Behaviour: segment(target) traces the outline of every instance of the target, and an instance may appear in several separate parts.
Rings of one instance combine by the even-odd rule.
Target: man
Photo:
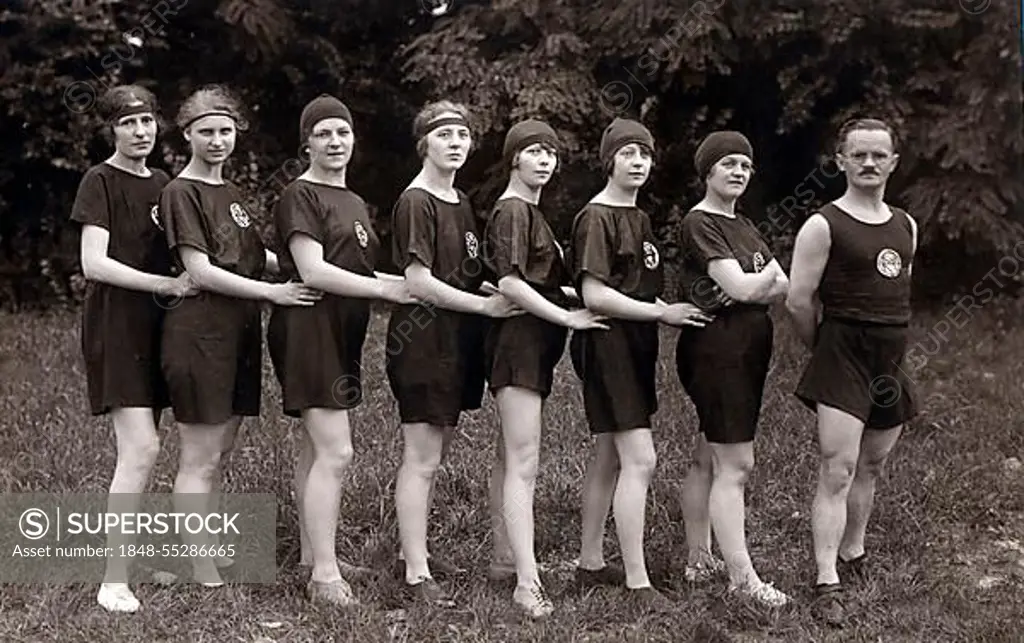
[[[840,626],[846,621],[837,562],[846,576],[858,577],[864,574],[864,539],[878,477],[907,420],[916,414],[908,379],[900,367],[907,344],[907,326],[910,318],[911,268],[917,240],[917,227],[909,214],[884,202],[885,185],[899,162],[893,128],[878,119],[860,119],[846,123],[840,131],[836,153],[838,168],[846,175],[847,189],[842,197],[824,206],[807,220],[797,235],[791,269],[791,285],[786,304],[802,340],[812,349],[812,356],[795,394],[817,413],[821,461],[818,486],[812,509],[812,527],[817,568],[816,601],[821,616],[831,625]]]

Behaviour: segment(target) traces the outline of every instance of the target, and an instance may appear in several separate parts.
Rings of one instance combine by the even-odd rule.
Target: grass
[[[922,410],[896,449],[880,489],[868,541],[875,577],[851,593],[857,616],[839,633],[816,622],[809,607],[813,574],[809,514],[816,473],[815,418],[790,395],[806,359],[787,320],[776,314],[776,350],[756,446],[757,466],[748,491],[748,532],[752,556],[762,576],[797,598],[795,605],[773,612],[727,597],[721,579],[701,587],[672,586],[678,609],[669,615],[641,616],[628,611],[615,588],[582,596],[570,588],[571,564],[578,551],[580,485],[589,441],[578,382],[565,358],[547,409],[536,503],[538,558],[551,574],[547,585],[559,611],[543,624],[525,621],[509,607],[510,590],[487,585],[484,575],[490,548],[485,488],[498,424],[493,402],[463,420],[451,458],[440,477],[437,504],[431,522],[431,550],[472,570],[455,585],[460,607],[447,610],[408,605],[401,599],[400,582],[389,574],[379,585],[354,587],[366,605],[347,612],[311,609],[304,600],[299,572],[296,515],[290,485],[296,423],[281,415],[279,390],[266,363],[263,415],[244,424],[244,435],[226,473],[226,491],[275,493],[279,500],[277,585],[230,585],[215,592],[191,586],[140,585],[136,591],[145,606],[138,615],[109,615],[95,604],[96,585],[0,585],[0,640],[5,641],[593,641],[1011,641],[1024,621],[1024,562],[1012,544],[1024,540],[1024,477],[1000,466],[1008,457],[1024,458],[1024,434],[1018,428],[1024,409],[1019,383],[1024,380],[1024,329],[1016,327],[1024,302],[1002,301],[978,311],[913,373]],[[78,312],[0,314],[0,491],[104,491],[115,462],[109,421],[88,417],[78,338]],[[375,315],[365,355],[366,401],[353,415],[356,460],[347,478],[337,543],[342,557],[390,570],[398,545],[392,492],[401,444],[394,403],[383,376],[384,315]],[[665,330],[659,371],[661,408],[653,423],[660,462],[648,505],[647,557],[655,584],[669,582],[686,555],[679,495],[695,434],[695,415],[673,372],[674,334]],[[170,491],[178,452],[168,413],[164,415],[164,445],[150,491]],[[944,310],[918,314],[913,339],[925,341]],[[609,524],[606,551],[615,558],[614,531]],[[989,590],[978,585],[985,575],[997,580]]]

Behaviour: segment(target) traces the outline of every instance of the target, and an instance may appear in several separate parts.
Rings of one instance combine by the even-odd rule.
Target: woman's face
[[[558,164],[557,152],[549,146],[542,143],[535,143],[518,152],[514,170],[519,173],[520,180],[530,188],[541,188],[549,182]]]
[[[440,169],[446,171],[453,172],[461,168],[468,156],[472,142],[471,134],[469,128],[463,125],[453,124],[437,128],[428,133],[426,137],[426,159]],[[437,118],[454,117],[461,117],[455,113],[444,113]]]
[[[191,146],[192,155],[199,158],[209,164],[219,164],[225,162],[235,147],[237,132],[235,121],[230,117],[222,115],[209,115],[201,118],[190,125],[185,135]]]
[[[113,131],[115,147],[120,154],[130,159],[145,159],[152,151],[154,147],[157,133],[157,124],[154,114],[150,112],[140,113],[122,117],[113,126]]]
[[[751,159],[744,154],[737,153],[725,156],[713,165],[706,180],[708,190],[712,191],[724,200],[733,201],[739,198],[745,191],[753,172],[753,164]]]
[[[336,172],[346,168],[351,158],[355,140],[353,130],[349,122],[341,118],[328,118],[320,121],[315,124],[307,140],[311,164],[322,170]]]
[[[645,146],[634,143],[621,147],[615,154],[612,167],[611,180],[623,189],[638,189],[647,181],[653,162],[651,151]]]

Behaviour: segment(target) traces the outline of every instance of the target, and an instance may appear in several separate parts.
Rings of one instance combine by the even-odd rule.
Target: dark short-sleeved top
[[[751,220],[739,214],[732,218],[699,210],[691,210],[682,220],[679,233],[679,244],[682,255],[682,269],[679,283],[685,300],[705,308],[709,307],[702,297],[694,295],[695,283],[702,278],[708,278],[708,265],[714,259],[735,259],[745,273],[759,273],[775,258],[770,247]]]
[[[433,276],[451,286],[461,290],[473,292],[479,289],[485,278],[483,262],[483,249],[474,212],[467,196],[458,190],[459,204],[447,202],[420,188],[410,188],[401,194],[393,210],[393,257],[395,265],[403,272],[416,259],[429,268]]]
[[[497,279],[511,275],[517,275],[548,299],[557,302],[563,301],[562,286],[569,285],[570,277],[563,250],[539,207],[518,198],[507,198],[498,201],[493,208],[486,227],[486,263]]]
[[[292,280],[301,280],[288,243],[294,233],[303,233],[323,245],[324,261],[339,268],[365,276],[373,276],[380,243],[372,225],[368,209],[362,198],[347,188],[316,183],[299,179],[292,183],[284,190],[275,210],[275,222],[279,248],[278,257],[282,274]]]
[[[830,202],[819,211],[830,227],[831,243],[828,260],[819,286],[819,293],[824,315],[837,318],[871,323],[900,325],[908,323],[911,317],[911,286],[910,267],[914,258],[913,231],[908,213],[896,207],[889,207],[893,215],[885,223],[871,224],[860,221]]]
[[[625,295],[646,302],[653,302],[663,291],[663,266],[649,217],[643,210],[634,206],[611,206],[591,203],[586,205],[575,217],[572,228],[571,266],[573,280],[582,298],[582,279],[584,274],[589,274]]]
[[[107,163],[101,163],[89,169],[82,178],[72,210],[71,219],[83,225],[93,225],[106,229],[109,233],[107,256],[136,270],[159,275],[171,275],[171,259],[158,210],[159,194],[171,179],[166,173],[155,168],[147,178],[114,167]]]
[[[207,254],[212,265],[251,279],[259,278],[265,269],[265,247],[256,228],[254,216],[243,205],[244,200],[238,188],[229,182],[217,185],[179,177],[169,182],[160,195],[160,212],[163,218],[169,246],[173,252],[182,246],[190,246]],[[175,265],[181,270],[185,270],[179,252],[174,252]]]

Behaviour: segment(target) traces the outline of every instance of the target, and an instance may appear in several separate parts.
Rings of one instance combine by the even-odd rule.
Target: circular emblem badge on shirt
[[[894,250],[889,248],[885,248],[880,251],[876,258],[876,268],[880,274],[887,278],[895,278],[901,273],[902,262],[899,253]]]
[[[354,226],[354,230],[357,241],[361,248],[367,248],[369,240],[369,237],[366,229],[363,225],[361,221],[355,221]]]
[[[241,205],[236,202],[232,202],[229,208],[230,213],[232,218],[239,227],[243,228],[247,228],[251,225],[251,220],[248,214]]]
[[[645,240],[643,243],[644,263],[647,268],[652,270],[658,267],[660,260],[659,252],[654,244]]]
[[[465,234],[465,243],[467,252],[470,258],[475,259],[478,257],[479,247],[479,243],[476,235],[472,232],[467,231]]]
[[[163,228],[159,215],[159,206],[155,203],[151,208],[150,212],[150,216],[152,221],[155,226],[162,230]]]
[[[764,268],[766,264],[764,256],[761,252],[755,252],[752,259],[753,265],[753,272],[758,273]]]

